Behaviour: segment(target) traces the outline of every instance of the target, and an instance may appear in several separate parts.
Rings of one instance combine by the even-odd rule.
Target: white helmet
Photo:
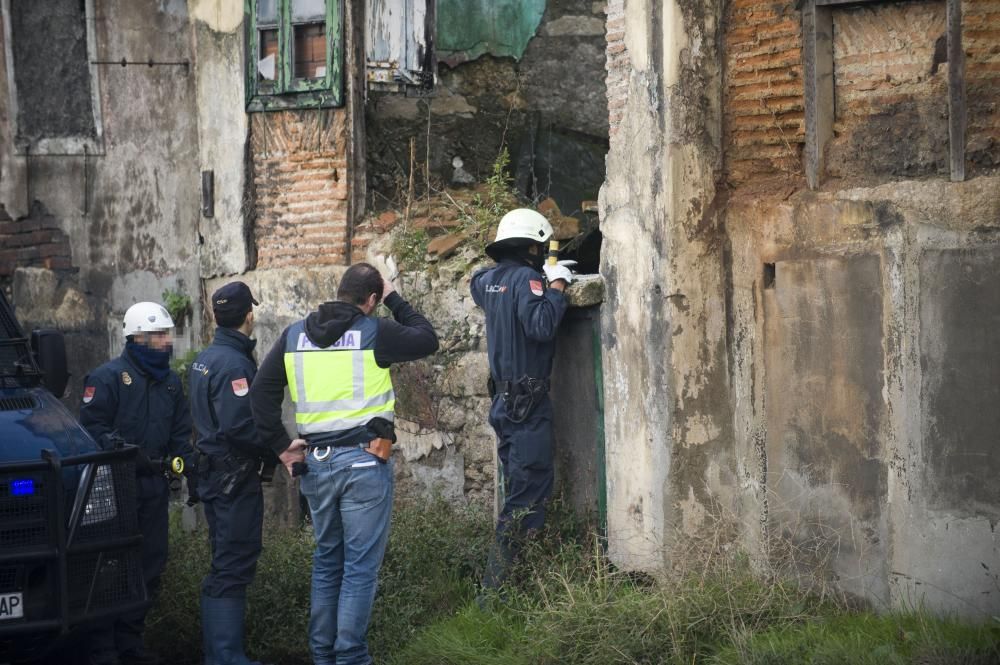
[[[515,246],[528,241],[539,243],[544,243],[552,236],[553,230],[547,219],[541,214],[533,210],[522,208],[509,211],[500,221],[494,242],[487,246],[486,251],[492,258],[497,259],[496,250],[506,246]]]
[[[160,332],[174,328],[174,323],[170,315],[161,304],[150,302],[140,302],[133,305],[126,311],[123,321],[123,334],[126,338],[137,333]]]

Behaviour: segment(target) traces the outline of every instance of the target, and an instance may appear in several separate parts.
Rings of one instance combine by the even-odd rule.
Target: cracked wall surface
[[[608,5],[608,78],[611,149],[601,206],[608,299],[604,307],[610,553],[623,566],[661,571],[683,566],[679,538],[734,541],[765,567],[781,552],[799,552],[801,569],[825,567],[843,589],[880,607],[918,605],[975,617],[996,615],[1000,597],[990,572],[1000,566],[993,413],[1000,377],[995,360],[997,238],[1000,230],[995,105],[982,101],[985,88],[995,90],[996,53],[983,46],[1000,26],[995,3],[962,2],[969,103],[966,182],[953,183],[942,173],[947,145],[938,48],[944,2],[890,3],[834,11],[834,63],[839,105],[826,178],[813,193],[803,181],[804,116],[800,15],[794,3],[757,1],[657,3],[623,0]]]

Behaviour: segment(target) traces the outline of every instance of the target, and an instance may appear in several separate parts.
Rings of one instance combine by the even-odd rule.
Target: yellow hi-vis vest
[[[389,369],[379,367],[373,357],[378,322],[368,316],[356,320],[340,339],[327,347],[318,347],[306,336],[304,319],[290,326],[287,333],[284,357],[285,369],[290,393],[295,406],[295,416],[298,433],[302,435],[341,431],[364,425],[377,416],[393,421],[395,400]]]

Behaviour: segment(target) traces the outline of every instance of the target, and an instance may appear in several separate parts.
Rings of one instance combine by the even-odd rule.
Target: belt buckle
[[[318,461],[323,461],[328,458],[331,452],[331,446],[327,446],[322,449],[323,450],[322,454],[319,447],[313,449],[313,457]]]

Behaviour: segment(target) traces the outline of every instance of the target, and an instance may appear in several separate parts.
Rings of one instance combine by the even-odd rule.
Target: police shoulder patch
[[[235,395],[241,397],[248,395],[249,386],[246,378],[240,378],[232,381],[231,384],[232,388]]]
[[[544,292],[544,288],[542,282],[539,280],[529,280],[529,286],[532,293],[537,296],[542,296]]]
[[[96,386],[85,386],[83,394],[83,400],[82,400],[85,404],[89,404],[93,399],[96,393]]]

